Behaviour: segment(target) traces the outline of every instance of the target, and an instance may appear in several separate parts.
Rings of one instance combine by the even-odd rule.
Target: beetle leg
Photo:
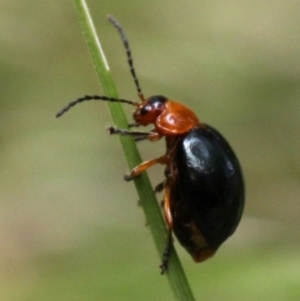
[[[165,192],[163,204],[164,213],[166,221],[168,227],[172,232],[173,226],[173,220],[171,212],[171,208],[170,193],[170,188],[167,184],[165,187]]]
[[[131,136],[139,138],[140,137],[145,137],[143,138],[147,139],[149,135],[149,132],[137,131],[130,131],[123,129],[119,129],[115,127],[111,126],[107,128],[108,132],[112,135],[115,134],[119,134],[123,136]]]
[[[166,164],[166,157],[165,155],[148,161],[143,162],[139,165],[134,168],[130,173],[125,175],[124,178],[127,181],[129,181],[138,176],[144,171],[152,166],[156,164]]]
[[[149,135],[140,135],[142,136],[138,136],[134,137],[135,142],[139,142],[144,140],[149,139]],[[153,132],[151,133],[155,132],[155,129],[153,129],[148,133],[150,133]]]
[[[168,267],[168,261],[170,254],[173,242],[172,238],[173,222],[170,206],[170,188],[167,184],[167,186],[165,186],[165,194],[163,203],[164,209],[164,213],[166,221],[168,228],[168,235],[167,242],[162,258],[162,262],[160,266],[161,270],[161,274],[164,274]]]
[[[134,127],[139,127],[140,125],[141,124],[133,123],[129,123],[128,126],[129,128]]]
[[[135,136],[134,139],[135,142],[139,142],[145,140],[149,139],[148,138],[148,136],[140,135],[142,136]]]
[[[154,129],[149,132],[137,131],[130,131],[123,129],[119,129],[115,127],[111,126],[107,128],[108,132],[112,135],[113,134],[119,134],[125,136],[130,136],[134,137],[137,142],[145,139],[149,139],[150,141],[154,142],[160,139],[161,139],[162,136],[158,133]]]
[[[154,191],[155,193],[159,193],[162,192],[165,186],[165,182],[167,182],[165,180],[155,186]]]
[[[172,235],[172,231],[173,230],[169,229],[168,234],[166,247],[165,247],[162,258],[162,261],[159,267],[160,267],[161,271],[161,275],[163,275],[168,268],[168,262],[170,255],[171,250],[173,242]]]
[[[148,139],[153,142],[157,141],[162,138],[162,135],[154,131],[153,131],[149,132],[149,134]]]

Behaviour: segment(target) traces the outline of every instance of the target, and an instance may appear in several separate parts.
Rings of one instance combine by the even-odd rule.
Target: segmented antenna
[[[139,98],[143,101],[145,100],[141,89],[139,83],[138,78],[137,78],[133,63],[133,60],[129,44],[128,40],[123,29],[121,25],[113,16],[109,15],[108,14],[108,19],[112,24],[118,31],[119,33],[125,48],[129,66],[130,67],[130,71],[134,80],[137,90]]]
[[[91,95],[86,95],[82,97],[77,99],[76,100],[71,102],[60,111],[56,114],[56,118],[60,117],[61,116],[73,107],[79,103],[86,101],[93,100],[100,100],[113,102],[117,102],[126,103],[134,106],[138,106],[139,104],[139,103],[124,99],[119,99],[110,97],[94,95],[90,96]]]
[[[118,22],[113,16],[108,16],[108,19],[118,31],[120,35],[123,42],[125,48],[129,66],[130,67],[130,71],[134,80],[137,90],[139,98],[143,101],[145,100],[139,84],[139,82],[136,75],[133,63],[131,52],[129,45],[128,40],[122,27]],[[95,95],[89,96],[91,95],[86,95],[82,97],[75,100],[71,102],[60,111],[56,114],[56,118],[60,117],[61,116],[68,111],[73,107],[79,103],[86,101],[93,100],[100,100],[113,102],[117,102],[126,103],[135,106],[139,106],[140,104],[136,102],[129,100],[103,96]]]

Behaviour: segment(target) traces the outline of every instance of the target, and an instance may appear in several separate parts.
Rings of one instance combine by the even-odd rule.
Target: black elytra
[[[202,261],[206,259],[201,257],[201,249],[209,249],[213,253],[235,230],[241,218],[244,206],[244,183],[240,164],[235,154],[229,144],[217,130],[210,126],[204,124],[204,127],[195,128],[179,139],[174,153],[174,157],[169,167],[174,175],[171,184],[171,210],[173,218],[173,229],[179,241],[187,250],[192,255],[196,261]]]

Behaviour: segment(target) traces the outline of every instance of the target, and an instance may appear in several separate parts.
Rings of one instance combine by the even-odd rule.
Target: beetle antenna
[[[108,19],[112,24],[118,31],[122,40],[123,44],[125,48],[129,66],[130,67],[130,71],[134,80],[137,90],[139,98],[143,101],[145,100],[144,96],[140,87],[138,79],[134,68],[132,55],[128,40],[124,31],[121,25],[113,16],[109,15],[108,14]]]
[[[90,96],[91,95],[86,95],[82,97],[77,99],[76,100],[71,102],[60,111],[56,114],[56,118],[60,117],[61,116],[68,111],[73,107],[79,103],[86,101],[93,100],[100,100],[113,102],[117,102],[126,103],[135,106],[139,106],[139,103],[131,101],[132,100],[121,99],[103,96],[94,95]]]

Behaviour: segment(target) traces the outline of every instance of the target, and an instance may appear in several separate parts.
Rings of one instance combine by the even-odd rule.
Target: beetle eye
[[[141,115],[145,115],[151,110],[151,106],[147,105],[143,107],[142,107],[140,111],[140,113]]]

